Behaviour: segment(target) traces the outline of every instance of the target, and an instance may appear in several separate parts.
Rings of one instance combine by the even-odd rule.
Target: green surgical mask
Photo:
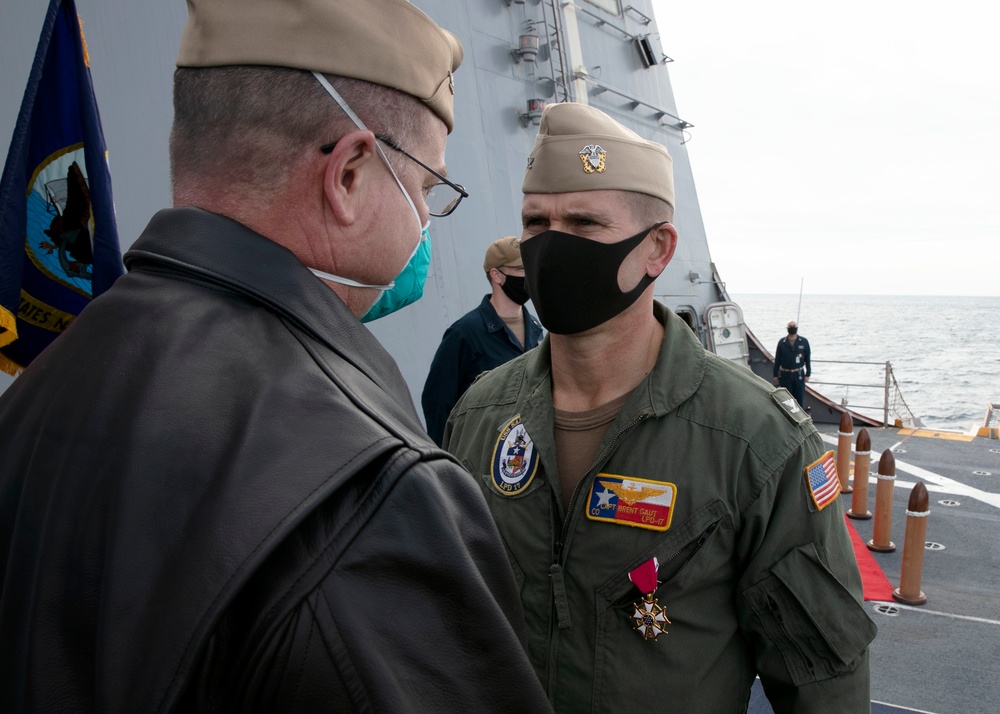
[[[365,284],[348,278],[335,275],[307,266],[313,274],[320,278],[349,286],[378,289],[382,291],[379,299],[362,318],[362,322],[367,322],[389,314],[417,300],[422,294],[430,259],[429,222],[421,226],[418,212],[411,198],[378,143],[375,142],[376,151],[390,172],[408,204],[420,229],[420,239],[403,269],[394,281],[384,285]],[[359,129],[368,129],[365,125],[328,81],[319,72],[312,72],[314,76]],[[423,251],[426,255],[418,261],[417,257]],[[387,307],[382,307],[384,300]]]
[[[418,300],[422,297],[431,258],[429,225],[422,230],[420,243],[406,265],[393,282],[392,287],[383,291],[380,297],[360,320],[363,324],[386,316]]]

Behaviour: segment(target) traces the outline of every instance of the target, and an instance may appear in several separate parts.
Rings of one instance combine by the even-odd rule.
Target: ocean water
[[[1000,297],[855,296],[803,295],[799,309],[799,295],[732,294],[752,332],[772,355],[779,339],[785,335],[785,324],[799,313],[800,333],[810,341],[814,370],[809,384],[837,403],[845,401],[855,411],[882,419],[884,363],[889,361],[907,408],[927,427],[965,432],[982,424],[989,403],[1000,403]],[[13,381],[6,374],[0,373],[0,393]],[[876,362],[870,366],[854,362]]]
[[[772,355],[779,339],[786,334],[785,325],[798,314],[799,333],[810,341],[813,364],[810,385],[837,403],[846,403],[861,413],[882,419],[884,363],[889,361],[904,401],[912,413],[927,427],[965,432],[982,425],[989,403],[1000,403],[1000,297],[970,297],[802,295],[800,310],[799,295],[732,294],[732,298],[741,307],[746,324]],[[881,363],[877,365],[843,364],[839,361]],[[875,388],[855,385],[880,385]]]

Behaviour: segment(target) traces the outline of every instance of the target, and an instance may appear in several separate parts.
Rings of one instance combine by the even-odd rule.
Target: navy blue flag
[[[91,79],[87,49],[73,0],[51,0],[30,74],[0,184],[0,369],[15,375],[25,367],[73,321],[91,299],[103,293],[124,272],[117,234],[106,149]]]

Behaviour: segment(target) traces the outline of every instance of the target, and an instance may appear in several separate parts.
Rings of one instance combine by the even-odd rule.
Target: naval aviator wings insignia
[[[676,485],[669,483],[604,473],[598,473],[592,485],[586,514],[588,519],[665,532],[670,526],[676,494]]]

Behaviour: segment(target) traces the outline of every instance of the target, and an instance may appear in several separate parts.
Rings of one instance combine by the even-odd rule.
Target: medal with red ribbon
[[[658,561],[655,557],[629,572],[629,578],[640,591],[644,595],[642,599],[633,604],[634,610],[632,617],[633,629],[642,635],[644,639],[656,639],[659,634],[666,634],[664,624],[672,624],[666,615],[664,609],[653,596],[657,588]]]

